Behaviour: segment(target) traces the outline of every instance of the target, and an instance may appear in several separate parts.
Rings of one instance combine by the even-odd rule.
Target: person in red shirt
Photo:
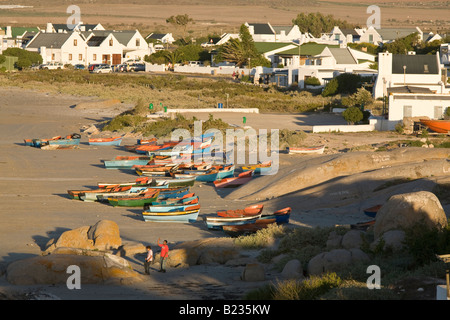
[[[161,247],[160,258],[160,268],[159,272],[166,272],[165,268],[165,264],[168,257],[169,249],[167,244],[167,240],[164,240],[162,244],[160,244],[160,238],[158,238],[157,244]]]

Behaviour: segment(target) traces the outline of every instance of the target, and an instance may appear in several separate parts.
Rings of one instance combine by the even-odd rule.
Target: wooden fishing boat
[[[217,180],[213,182],[215,187],[218,188],[233,188],[238,187],[250,181],[253,177],[254,171],[245,171],[241,173],[236,177],[225,178],[220,180]]]
[[[245,171],[254,171],[254,174],[265,174],[269,173],[272,169],[272,161],[267,161],[258,164],[247,166],[242,166],[242,170]]]
[[[158,197],[158,200],[163,200],[181,198],[185,196],[190,193],[190,191],[189,187],[173,187],[175,188],[160,189],[160,193]]]
[[[148,139],[137,139],[137,143],[138,145],[149,144],[156,144],[157,142],[157,138],[152,138]]]
[[[430,129],[431,130],[437,133],[446,133],[444,134],[450,133],[450,120],[436,120],[420,119],[420,123],[424,125]]]
[[[163,176],[170,176],[170,173],[177,170],[178,166],[177,165],[171,166],[173,165],[167,166],[169,165],[152,165],[148,166],[133,166],[134,169],[137,174],[141,176],[155,177],[156,176],[160,177]]]
[[[257,219],[256,221],[252,223],[248,223],[240,225],[226,225],[222,226],[222,230],[227,234],[234,237],[254,233],[260,230],[268,227],[272,224],[276,224],[276,219]]]
[[[178,204],[160,205],[151,205],[146,207],[145,211],[148,212],[154,212],[152,213],[161,212],[173,212],[184,211],[188,209],[190,207],[196,206],[200,207],[200,206],[197,201],[197,203],[192,203],[182,204],[176,205]]]
[[[117,137],[97,138],[89,138],[88,141],[89,145],[100,146],[120,146],[121,142],[122,144],[123,137],[121,136],[117,136]]]
[[[151,162],[153,157],[151,156],[116,156],[114,159],[110,160],[105,160],[104,163],[106,169],[131,169],[133,166],[138,165],[146,165],[150,162]]]
[[[225,179],[223,178],[233,177],[235,169],[235,165],[227,165],[229,166],[224,166],[223,165],[221,169],[211,169],[202,174],[200,174],[196,175],[196,179],[197,181],[208,182],[212,182],[216,180]]]
[[[113,190],[109,192],[81,192],[79,195],[80,200],[82,200],[86,202],[103,201],[107,201],[106,199],[109,197],[124,196],[128,196],[128,197],[142,193],[147,191],[149,189],[145,187],[131,187],[130,189],[124,190]]]
[[[113,185],[105,188],[101,188],[92,190],[69,190],[67,191],[70,198],[73,199],[81,200],[80,198],[80,194],[83,193],[97,193],[95,194],[102,193],[107,193],[118,192],[127,191],[131,189],[131,186],[125,186]]]
[[[159,189],[148,189],[148,191],[135,195],[125,196],[118,196],[108,197],[107,200],[112,206],[141,207],[144,207],[145,205],[157,200],[159,195],[160,191]]]
[[[217,215],[220,217],[233,217],[252,216],[257,215],[262,213],[264,206],[259,204],[255,205],[249,206],[243,209],[229,210],[223,210],[217,211]]]
[[[156,188],[169,188],[178,187],[193,186],[195,183],[195,177],[182,178],[162,177],[155,177],[153,178],[144,176],[139,178],[132,182],[114,183],[98,183],[98,188],[106,187],[112,185],[118,185],[123,186],[127,185],[136,186],[144,186]]]
[[[325,147],[323,144],[322,146],[308,147],[288,147],[287,149],[289,154],[323,154]]]
[[[166,143],[166,144],[159,145],[153,144],[143,144],[136,147],[134,151],[137,153],[146,154],[147,154],[150,152],[154,152],[163,150],[171,148],[171,145]]]
[[[185,210],[165,212],[155,212],[143,211],[142,214],[144,221],[149,222],[170,222],[187,223],[191,223],[196,222],[199,214],[200,208],[198,204],[193,206],[188,206]]]
[[[253,223],[261,217],[261,213],[253,215],[248,215],[232,217],[228,216],[203,216],[203,220],[206,225],[208,229],[218,230],[222,230],[222,227],[228,225],[240,225],[244,224]]]
[[[377,205],[376,205],[369,208],[364,209],[364,213],[368,216],[374,218],[379,210],[382,206],[381,204]]]
[[[145,206],[144,209],[145,210],[150,206],[164,206],[179,205],[194,204],[198,204],[199,200],[199,196],[195,196],[195,193],[189,193],[180,198],[167,199],[163,200],[159,200],[152,202],[152,203]]]
[[[253,233],[257,231],[267,227],[272,224],[281,224],[288,223],[291,211],[291,207],[286,207],[286,208],[278,210],[271,214],[262,214],[261,217],[254,222],[238,225],[228,225],[221,227],[227,234],[232,236],[236,236]]]
[[[81,138],[80,134],[74,133],[72,135],[68,135],[64,137],[62,136],[56,136],[49,139],[24,139],[25,145],[30,146],[32,146],[40,148],[43,146],[48,145],[79,145]]]

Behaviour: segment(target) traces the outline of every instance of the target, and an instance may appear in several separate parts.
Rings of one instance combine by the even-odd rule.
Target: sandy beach
[[[105,169],[102,160],[108,160],[118,155],[130,155],[123,147],[95,147],[87,144],[87,135],[83,133],[79,149],[47,151],[23,145],[23,139],[80,133],[80,128],[109,119],[123,110],[117,109],[97,109],[81,110],[74,107],[81,102],[95,101],[94,98],[69,96],[12,88],[0,88],[0,190],[0,244],[0,271],[5,270],[7,264],[13,261],[41,254],[49,240],[57,237],[64,231],[95,223],[100,220],[113,220],[118,224],[123,242],[150,244],[155,247],[158,238],[167,239],[170,246],[186,241],[217,237],[223,237],[225,233],[208,230],[201,219],[203,215],[213,214],[219,209],[237,209],[256,202],[252,200],[231,200],[227,195],[228,191],[217,191],[212,184],[196,184],[192,189],[200,198],[202,208],[198,221],[190,224],[144,223],[139,209],[114,207],[99,203],[87,203],[69,199],[67,193],[68,189],[88,189],[100,182],[112,182],[133,181],[137,175],[131,171]],[[153,271],[148,281],[136,285],[119,287],[86,285],[82,290],[69,290],[65,287],[41,285],[29,288],[9,285],[5,279],[4,272],[0,272],[0,293],[32,294],[43,299],[128,299],[132,300],[151,299],[238,299],[248,290],[262,284],[239,281],[242,268],[233,268],[222,265],[207,266],[202,265],[183,269],[174,269],[164,275]],[[293,209],[290,223],[294,226],[329,226],[353,223],[368,219],[361,211],[362,203],[349,203],[338,208],[331,204],[320,207],[305,206],[292,197],[284,202],[276,199],[265,201],[266,210],[280,209],[282,205],[289,204]],[[247,116],[247,125],[258,128],[281,128],[308,130],[312,124],[324,121],[344,122],[340,116],[331,114],[306,116],[302,115],[295,116],[284,114],[274,115],[256,114]],[[310,144],[326,143],[330,151],[336,152],[352,147],[380,143],[399,138],[391,133],[368,133],[348,135],[316,134],[308,137]],[[280,153],[280,168],[307,159]],[[224,114],[216,116],[230,123],[240,124],[242,114]],[[137,136],[128,135],[121,145],[135,144]],[[132,265],[138,272],[143,272],[143,261],[133,260]],[[268,273],[267,282],[276,279],[276,274]],[[198,114],[200,120],[205,115]],[[446,205],[447,216],[450,211]]]

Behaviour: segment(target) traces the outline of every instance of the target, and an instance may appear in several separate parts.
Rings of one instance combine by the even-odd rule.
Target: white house
[[[433,55],[404,55],[394,54],[387,52],[378,53],[378,74],[373,91],[374,98],[379,98],[387,95],[387,90],[396,87],[407,87],[405,86],[424,88],[436,92],[446,92],[444,78],[446,75],[440,61],[439,54]]]
[[[359,40],[354,42],[361,43],[369,43],[377,45],[382,44],[383,40],[381,36],[373,26],[371,26],[367,28],[354,29],[360,35]]]
[[[113,35],[117,42],[117,46],[114,45],[110,48],[115,52],[111,52],[108,54],[118,54],[118,48],[120,47],[118,44],[122,45],[121,60],[142,60],[144,56],[153,53],[150,49],[151,46],[147,43],[145,39],[138,30],[96,30],[92,31],[83,33],[84,37],[88,39],[93,36],[100,37],[106,37],[111,34]],[[117,57],[113,60],[117,62],[119,60]]]
[[[87,64],[96,63],[103,63],[115,65],[122,63],[122,56],[124,47],[118,40],[113,33],[108,33],[101,35],[97,35],[93,33],[86,39],[87,49]]]
[[[408,92],[400,92],[395,89],[399,88],[392,88],[394,89],[388,90],[389,96],[388,120],[393,123],[401,121],[406,117],[427,117],[431,119],[442,119],[447,108],[450,108],[450,94],[446,94],[434,93],[430,90],[424,89],[411,88]]]
[[[151,33],[145,37],[146,41],[150,39],[162,44],[171,44],[176,41],[175,40],[172,34],[173,33]]]
[[[332,47],[326,46],[321,53],[310,57],[307,59],[305,65],[300,67],[298,71],[298,84],[300,88],[305,88],[305,80],[310,77],[315,77],[320,80],[321,85],[325,85],[330,80],[340,74],[345,73],[356,73],[365,76],[376,76],[377,71],[370,68],[370,64],[375,61],[375,56],[364,52],[349,48]]]
[[[48,33],[40,32],[32,39],[28,43],[25,48],[27,50],[40,53],[43,59],[43,63],[55,62],[59,62],[63,64],[86,64],[87,46],[85,40],[78,32],[64,33]]]
[[[302,34],[297,25],[285,26],[273,26],[269,23],[251,23],[245,22],[245,27],[246,25],[252,37],[255,42],[290,42],[297,41],[301,38]]]
[[[331,44],[339,44],[345,46],[349,43],[359,42],[360,38],[360,34],[354,29],[341,29],[337,26],[335,26],[330,33],[323,33],[320,38],[324,44],[324,42]]]

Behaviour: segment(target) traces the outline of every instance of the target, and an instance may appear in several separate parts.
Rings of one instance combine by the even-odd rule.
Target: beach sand
[[[80,128],[109,119],[127,108],[77,109],[76,105],[82,102],[96,101],[91,97],[79,97],[50,94],[37,90],[33,91],[14,88],[0,88],[0,191],[0,267],[0,271],[5,270],[7,264],[13,261],[41,254],[49,240],[58,237],[64,231],[88,225],[93,225],[100,220],[113,220],[118,224],[123,242],[149,244],[156,248],[157,238],[167,239],[170,246],[186,241],[226,236],[221,232],[207,230],[201,216],[213,214],[218,210],[241,208],[255,201],[227,200],[226,196],[229,191],[217,191],[212,184],[196,184],[192,189],[199,197],[202,208],[197,222],[189,224],[145,223],[142,218],[140,209],[115,207],[99,203],[87,203],[69,199],[66,191],[72,189],[90,189],[100,182],[117,182],[132,181],[137,177],[134,171],[105,169],[102,160],[108,160],[118,155],[131,155],[121,147],[98,147],[87,145],[87,134],[83,134],[79,149],[46,151],[24,145],[23,138],[42,138],[81,132]],[[0,279],[0,296],[25,298],[33,296],[38,299],[109,299],[128,299],[132,300],[149,299],[239,299],[245,292],[263,284],[240,281],[240,277],[243,267],[229,267],[222,265],[201,265],[187,268],[171,269],[164,275],[153,270],[148,281],[130,286],[107,286],[84,285],[82,290],[68,290],[66,286],[39,285],[30,287],[12,286],[5,279],[4,272]],[[291,216],[291,224],[301,226],[329,226],[353,223],[367,219],[360,209],[361,203],[351,203],[340,208],[326,207],[301,211],[302,204],[298,203]],[[308,137],[310,144],[326,143],[331,153],[370,143],[381,143],[399,138],[390,133],[342,135],[322,134]],[[310,116],[298,115],[293,122],[291,116],[285,114],[275,115],[256,114],[248,116],[247,125],[258,128],[283,128],[307,130],[315,121],[323,121],[316,115]],[[280,166],[308,159],[280,153]],[[242,115],[229,114],[216,116],[230,123],[240,123]],[[265,202],[267,210],[281,209],[282,202],[276,199]],[[143,262],[136,259],[130,259],[133,268],[143,273]],[[135,144],[137,136],[127,135],[121,145]],[[334,119],[335,123],[342,121],[337,115],[325,114],[324,118]],[[275,280],[278,274],[268,271],[267,282]],[[290,205],[295,204],[295,200],[290,199]],[[249,258],[254,253],[248,252]]]

